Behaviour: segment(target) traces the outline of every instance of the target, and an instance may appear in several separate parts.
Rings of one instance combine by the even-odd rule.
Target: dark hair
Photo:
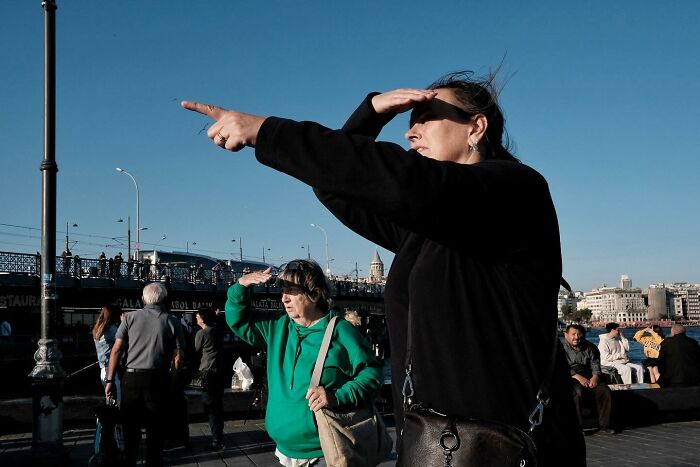
[[[112,324],[119,326],[120,322],[120,317],[122,310],[120,306],[113,304],[109,304],[104,306],[103,306],[93,328],[92,333],[94,340],[99,340],[102,336],[106,327]]]
[[[611,331],[619,328],[619,324],[614,322],[610,322],[606,324],[606,331],[609,332]]]
[[[278,281],[282,286],[285,282],[300,286],[308,298],[312,300],[317,300],[317,306],[326,314],[332,305],[332,301],[330,297],[330,288],[323,271],[319,265],[315,262],[310,260],[297,259],[289,262],[284,265],[278,277]]]
[[[509,138],[505,126],[505,118],[498,103],[498,97],[499,91],[496,86],[495,82],[500,66],[483,78],[474,77],[473,71],[459,71],[446,74],[428,86],[428,89],[451,89],[455,97],[462,105],[462,109],[469,118],[481,113],[485,116],[488,123],[485,138],[485,149],[482,153],[483,160],[502,160],[519,161],[511,152]]]
[[[578,324],[570,324],[566,326],[565,333],[568,333],[571,328],[572,328],[579,331],[583,337],[584,335],[585,337],[586,332],[585,328],[582,325]]]
[[[204,306],[197,309],[196,315],[199,315],[204,323],[208,326],[212,326],[215,321],[215,314],[211,307]]]
[[[665,335],[663,329],[658,325],[653,325],[652,328],[652,330],[658,334],[661,338],[665,338]]]

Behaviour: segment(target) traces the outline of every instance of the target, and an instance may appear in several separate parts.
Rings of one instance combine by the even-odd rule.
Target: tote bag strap
[[[329,348],[333,332],[337,318],[337,316],[335,316],[330,319],[325,331],[325,332],[311,378],[310,387],[315,387],[319,385],[324,364]]]

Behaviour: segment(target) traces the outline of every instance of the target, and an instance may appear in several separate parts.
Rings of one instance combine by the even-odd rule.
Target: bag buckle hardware
[[[412,403],[412,398],[414,394],[414,390],[411,377],[410,375],[411,371],[411,365],[409,364],[406,370],[406,376],[404,381],[402,390],[403,398],[404,409],[407,410],[411,407]]]
[[[545,406],[550,402],[550,397],[544,393],[540,390],[537,395],[537,400],[538,402],[535,408],[532,412],[529,417],[530,426],[528,432],[530,434],[532,434],[537,426],[541,425],[543,418],[543,413]]]
[[[449,424],[442,432],[439,441],[440,445],[443,449],[443,453],[445,460],[445,467],[451,466],[452,458],[452,453],[458,449],[459,449],[461,443],[459,437],[453,424]]]

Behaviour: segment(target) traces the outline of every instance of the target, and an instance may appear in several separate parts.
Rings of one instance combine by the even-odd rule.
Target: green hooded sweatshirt
[[[305,398],[325,330],[333,311],[312,326],[306,328],[291,320],[284,310],[256,310],[251,307],[251,290],[236,282],[228,290],[225,309],[227,323],[234,333],[249,344],[267,351],[268,397],[265,422],[267,433],[277,444],[277,449],[287,457],[302,459],[323,457],[314,417]],[[337,321],[323,371],[320,385],[333,392],[340,406],[359,406],[374,399],[381,385],[381,366],[373,354],[368,343],[351,323],[341,319]]]

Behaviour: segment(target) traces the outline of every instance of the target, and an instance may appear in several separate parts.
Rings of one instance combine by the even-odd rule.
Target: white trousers
[[[615,363],[611,365],[617,370],[620,375],[622,379],[624,384],[632,384],[632,370],[634,370],[636,374],[636,383],[644,383],[644,369],[641,365],[628,362],[629,363]]]

